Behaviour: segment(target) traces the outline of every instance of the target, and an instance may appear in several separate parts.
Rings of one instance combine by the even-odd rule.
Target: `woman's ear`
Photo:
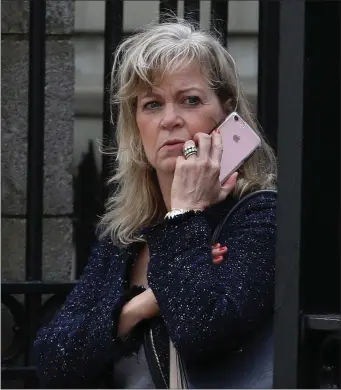
[[[226,115],[228,115],[232,112],[233,112],[234,109],[233,104],[234,99],[233,98],[230,98],[223,104],[223,108]]]

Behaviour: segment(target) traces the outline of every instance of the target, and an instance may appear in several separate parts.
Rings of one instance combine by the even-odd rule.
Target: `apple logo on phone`
[[[236,143],[238,143],[240,141],[240,137],[238,135],[234,135],[233,137],[233,141]]]

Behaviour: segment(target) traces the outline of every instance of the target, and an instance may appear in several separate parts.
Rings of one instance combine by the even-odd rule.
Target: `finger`
[[[222,188],[226,190],[227,194],[226,195],[232,191],[236,184],[238,176],[238,172],[234,172],[222,185]]]
[[[205,133],[196,133],[193,138],[193,140],[197,143],[198,151],[198,159],[206,160],[210,157],[211,143],[211,136]]]
[[[213,257],[217,257],[222,255],[226,253],[227,251],[227,247],[222,247],[218,248],[212,250],[212,255]]]
[[[221,256],[213,258],[212,263],[213,261],[213,264],[217,265],[222,263],[224,259],[223,256]]]
[[[196,147],[196,145],[194,141],[193,140],[189,140],[185,142],[183,146],[183,152],[184,156],[186,155],[184,154],[186,149],[192,147]],[[196,155],[198,154],[194,153],[192,154],[187,157],[184,158],[187,160],[190,159],[194,159],[198,156]]]
[[[186,160],[184,156],[182,155],[181,155],[177,157],[176,162],[176,167],[182,163],[182,162]]]
[[[219,243],[215,243],[217,244],[212,245],[212,249],[218,248],[222,245]]]
[[[222,138],[220,132],[216,130],[216,131],[213,132],[211,138],[211,157],[212,161],[214,161],[220,163],[221,161],[223,150]]]
[[[220,256],[220,250],[218,249],[213,249],[212,252],[212,256],[213,258],[216,257]]]

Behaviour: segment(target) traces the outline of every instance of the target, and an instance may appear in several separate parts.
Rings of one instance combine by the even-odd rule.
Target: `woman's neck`
[[[172,173],[168,174],[164,172],[157,172],[157,176],[159,185],[161,192],[167,211],[171,211],[171,191],[173,180],[174,174]]]

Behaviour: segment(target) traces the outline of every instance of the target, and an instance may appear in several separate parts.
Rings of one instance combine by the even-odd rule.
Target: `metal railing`
[[[313,5],[303,2],[279,2],[261,1],[259,5],[259,48],[258,117],[272,146],[277,150],[280,169],[279,182],[276,290],[274,384],[274,388],[288,388],[330,386],[339,386],[336,377],[334,363],[324,357],[325,350],[333,348],[340,324],[339,299],[327,294],[319,308],[315,310],[312,305],[302,303],[310,292],[305,290],[303,274],[309,273],[303,258],[309,235],[303,217],[307,217],[303,186],[309,182],[309,170],[303,161],[308,149],[315,141],[307,129],[316,127],[310,119],[311,101],[307,98],[308,72],[317,72],[307,60],[307,40],[312,33]],[[42,246],[44,143],[44,112],[40,110],[44,105],[45,71],[45,1],[30,1],[30,30],[28,148],[26,267],[26,282],[2,282],[2,302],[12,314],[15,322],[13,342],[2,358],[2,381],[23,379],[25,388],[39,388],[31,356],[30,349],[36,332],[44,319],[58,308],[76,282],[64,283],[43,282],[42,277]],[[110,123],[110,110],[108,86],[108,76],[112,67],[112,53],[123,36],[123,0],[107,0],[105,16],[105,87],[103,105],[103,140],[112,139],[115,129]],[[211,0],[211,26],[221,32],[223,41],[228,45],[228,0]],[[200,20],[200,0],[185,0],[185,16]],[[334,14],[339,15],[340,3],[322,5],[329,24],[340,25]],[[320,110],[328,107],[330,114],[338,113],[337,89],[330,90],[332,95]],[[177,0],[161,0],[160,13],[168,10],[177,11]],[[103,184],[111,173],[110,156],[104,156],[102,174]],[[334,249],[327,252],[334,271],[340,273]],[[337,219],[330,219],[332,225],[323,228],[331,232],[340,228]],[[341,70],[331,66],[330,71],[339,80]],[[21,304],[13,295],[24,294],[25,305]],[[42,306],[41,294],[53,294]],[[18,366],[16,362],[20,356],[24,356],[24,365]],[[337,119],[330,117],[328,123],[337,127]],[[108,190],[103,186],[102,200],[108,196]],[[337,172],[335,166],[328,166],[333,174]],[[315,55],[311,48],[310,56]],[[331,240],[328,245],[334,247]],[[328,58],[332,61],[331,52]]]

